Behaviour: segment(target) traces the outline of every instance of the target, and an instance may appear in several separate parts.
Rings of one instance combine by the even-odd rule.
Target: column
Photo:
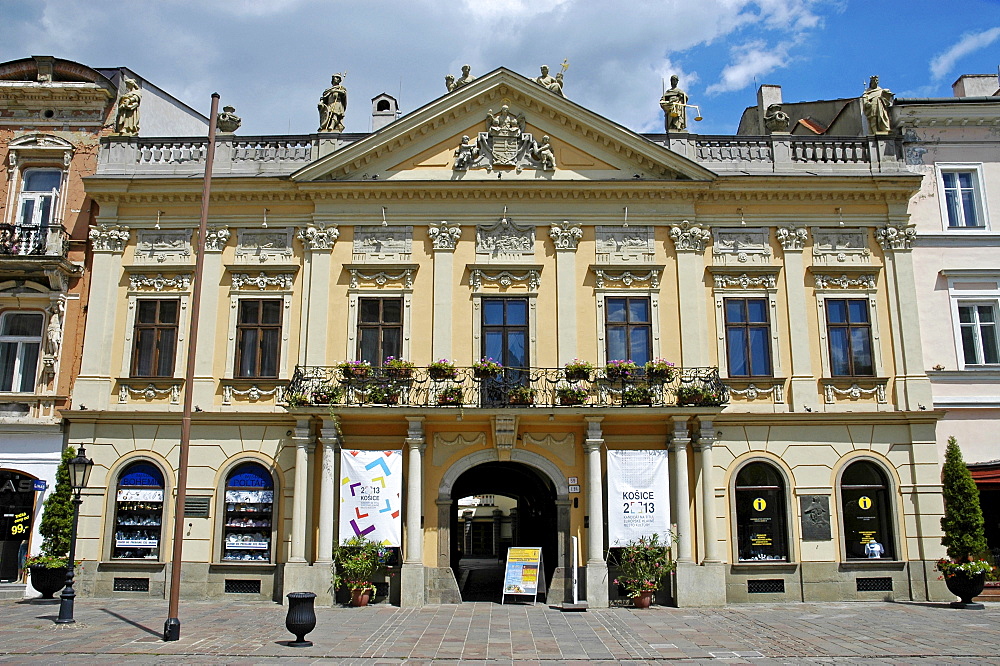
[[[685,367],[703,367],[709,365],[709,346],[708,317],[706,309],[706,292],[704,282],[704,257],[705,245],[711,237],[711,232],[699,224],[686,221],[671,227],[670,235],[673,242],[677,260],[678,292],[681,327],[681,364]]]
[[[784,278],[788,317],[787,328],[791,361],[791,372],[788,403],[792,411],[805,411],[806,406],[812,409],[818,409],[818,395],[815,376],[812,367],[812,348],[815,343],[808,326],[804,325],[812,314],[807,310],[804,283],[805,270],[803,256],[803,251],[808,234],[807,230],[803,227],[788,226],[777,229],[776,236],[783,249],[784,261]]]
[[[405,442],[408,452],[408,465],[406,481],[406,537],[401,577],[401,607],[421,607],[424,603],[424,586],[422,508],[422,459],[426,444],[423,427],[424,417],[408,417],[408,430]]]
[[[705,545],[704,564],[724,562],[724,558],[722,546],[718,538],[716,526],[717,521],[712,453],[713,446],[716,436],[712,421],[701,419],[698,437],[698,447],[700,451],[701,467],[703,533]]]
[[[442,222],[429,224],[428,234],[432,240],[434,253],[433,272],[432,353],[433,360],[444,358],[451,358],[452,350],[453,273],[454,251],[461,234],[461,225],[440,221]]]
[[[557,314],[557,349],[558,363],[561,367],[577,357],[576,252],[582,233],[581,224],[566,221],[561,224],[552,224],[550,230],[550,236],[553,240],[556,252]]]
[[[601,449],[604,444],[603,434],[601,428],[603,417],[589,416],[584,418],[588,423],[588,432],[583,445],[586,460],[587,502],[587,509],[589,524],[587,535],[587,586],[586,590],[588,606],[596,608],[606,608],[609,604],[607,563],[603,556],[604,540],[604,511]]]
[[[677,526],[677,562],[692,562],[693,533],[691,524],[688,449],[691,439],[686,419],[675,419],[673,436],[669,446],[670,458],[671,487],[673,498],[672,514]]]
[[[308,419],[299,419],[292,438],[295,445],[295,465],[293,495],[291,542],[289,563],[305,563],[309,498],[308,491],[308,484],[311,452],[315,446],[311,437]]]
[[[322,466],[320,484],[320,499],[317,552],[316,564],[330,564],[332,560],[332,553],[335,543],[336,521],[336,508],[337,470],[341,445],[339,423],[339,419],[334,416],[324,418],[319,441],[322,447]]]

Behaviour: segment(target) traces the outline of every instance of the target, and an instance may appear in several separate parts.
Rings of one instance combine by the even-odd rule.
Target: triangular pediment
[[[502,67],[410,113],[378,131],[328,154],[295,172],[291,177],[299,182],[364,180],[376,175],[379,180],[409,180],[462,181],[504,178],[532,181],[615,180],[712,180],[716,175],[704,167]]]

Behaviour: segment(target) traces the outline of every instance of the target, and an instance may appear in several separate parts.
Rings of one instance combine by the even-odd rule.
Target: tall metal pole
[[[208,141],[194,276],[192,284],[192,295],[182,418],[173,534],[168,617],[164,624],[163,641],[179,640],[181,623],[178,616],[183,544],[184,511],[188,470],[196,354],[199,324],[207,222],[215,148],[216,127],[220,95],[213,92],[212,97]]]
[[[79,508],[82,503],[81,494],[82,489],[76,489],[72,500],[73,511],[65,588],[60,597],[60,605],[59,614],[55,622],[59,624],[65,624],[74,623],[74,603],[76,594],[74,589],[75,577],[75,552],[79,515]]]

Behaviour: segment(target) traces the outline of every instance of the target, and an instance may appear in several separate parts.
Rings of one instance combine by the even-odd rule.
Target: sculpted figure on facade
[[[331,86],[324,91],[318,104],[320,120],[319,132],[342,132],[344,128],[343,120],[346,112],[347,104],[347,89],[341,84],[344,74],[333,74],[331,81]]]
[[[545,65],[540,66],[540,76],[536,77],[534,81],[551,92],[565,98],[563,90],[563,80],[565,71],[568,67],[568,63],[564,61],[562,70],[554,76],[549,75],[549,67]]]
[[[139,86],[135,80],[125,77],[124,81],[126,92],[119,98],[115,122],[115,131],[120,134],[130,136],[136,136],[139,132],[139,111],[141,100],[141,94]]]
[[[467,135],[463,135],[460,144],[454,152],[455,161],[453,169],[461,171],[467,170],[472,164],[478,155],[478,151],[477,147],[470,144],[470,137]]]
[[[545,135],[542,139],[541,143],[535,143],[532,153],[532,156],[540,162],[540,168],[543,170],[554,170],[556,165],[554,153],[552,149],[549,136]]]
[[[688,103],[688,95],[678,87],[679,79],[678,75],[671,75],[671,88],[665,91],[660,101],[660,105],[665,114],[665,128],[668,132],[672,130],[678,131],[687,129],[686,112],[686,106]]]
[[[767,109],[764,118],[764,123],[766,130],[770,133],[787,133],[790,125],[790,118],[788,114],[782,110],[781,104],[771,104]]]
[[[48,356],[57,357],[61,346],[63,332],[62,331],[62,321],[65,308],[65,303],[61,300],[48,309],[49,319],[46,331],[46,339],[45,352]]]
[[[892,92],[879,86],[879,78],[876,74],[870,78],[869,86],[863,94],[861,100],[863,110],[868,121],[871,133],[876,135],[887,134],[890,129],[889,107],[893,104],[894,96]]]
[[[471,66],[467,64],[462,66],[462,76],[457,78],[450,74],[445,76],[446,86],[449,92],[468,84],[474,81],[477,78],[471,74]]]
[[[222,113],[218,114],[216,127],[220,133],[231,134],[235,132],[241,125],[241,118],[235,114],[235,108],[231,106],[225,106]]]

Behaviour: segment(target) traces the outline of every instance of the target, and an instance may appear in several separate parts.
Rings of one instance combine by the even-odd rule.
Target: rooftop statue
[[[870,77],[869,87],[864,92],[861,98],[862,107],[869,124],[870,132],[876,135],[887,134],[890,130],[889,107],[893,104],[894,96],[892,92],[879,86],[879,78],[876,74]]]
[[[115,122],[115,131],[121,135],[136,136],[139,132],[139,109],[141,101],[141,94],[139,86],[135,80],[125,77],[124,81],[126,92],[119,98]]]
[[[232,134],[241,126],[241,118],[235,114],[235,108],[231,106],[225,106],[222,113],[218,114],[216,125],[219,132],[226,134]]]
[[[568,67],[568,61],[564,60],[561,71],[554,76],[549,75],[549,67],[543,64],[540,68],[541,75],[535,78],[534,81],[548,90],[560,96],[565,97],[563,90],[563,83],[564,73]]]
[[[344,128],[343,119],[346,113],[347,101],[347,90],[341,83],[345,74],[334,74],[331,79],[331,86],[323,92],[318,105],[320,120],[319,132],[342,132]]]
[[[678,75],[671,75],[671,88],[665,91],[660,101],[660,105],[665,114],[665,127],[666,131],[681,131],[687,128],[686,106],[688,103],[688,95],[678,87],[679,79]]]
[[[764,126],[769,133],[779,132],[780,133],[787,133],[790,125],[790,118],[788,114],[782,110],[781,105],[776,103],[769,106],[766,111],[764,118]]]
[[[472,82],[477,78],[471,74],[471,66],[467,64],[462,66],[462,76],[457,79],[450,74],[445,76],[446,86],[449,92]]]

